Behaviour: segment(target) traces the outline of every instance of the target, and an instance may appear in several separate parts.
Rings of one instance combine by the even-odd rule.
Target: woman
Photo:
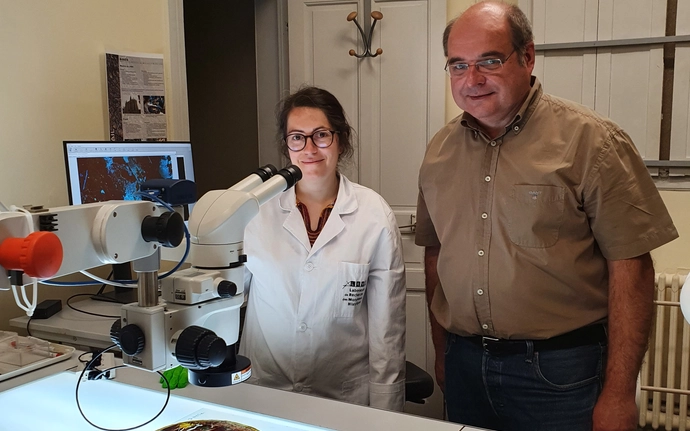
[[[331,93],[315,87],[306,87],[287,97],[281,104],[278,121],[282,152],[302,171],[302,178],[295,186],[262,206],[260,212],[246,228],[244,244],[250,281],[246,285],[249,295],[240,352],[252,361],[252,381],[261,385],[307,393],[375,407],[401,411],[404,405],[405,333],[405,284],[401,240],[394,214],[383,198],[368,188],[352,183],[338,171],[338,165],[352,156],[351,130],[341,105]]]

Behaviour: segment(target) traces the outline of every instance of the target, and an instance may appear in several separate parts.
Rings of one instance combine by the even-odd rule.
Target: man
[[[426,287],[431,313],[437,380],[445,392],[450,421],[497,430],[633,430],[636,424],[635,386],[653,317],[654,268],[649,251],[679,236],[667,211],[630,137],[611,121],[582,106],[543,93],[540,83],[531,75],[536,57],[530,24],[517,6],[486,1],[472,6],[448,26],[444,39],[453,98],[464,113],[443,127],[429,143],[420,172],[416,243],[425,247]]]

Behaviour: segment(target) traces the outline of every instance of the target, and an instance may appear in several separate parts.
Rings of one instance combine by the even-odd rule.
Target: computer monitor
[[[165,178],[194,180],[194,172],[191,146],[190,142],[126,142],[64,141],[64,149],[70,204],[76,205],[84,203],[99,202],[110,200],[136,200],[134,193],[138,191],[142,182],[152,179]]]
[[[69,194],[69,201],[71,205],[112,200],[140,200],[135,194],[144,181],[163,178],[168,179],[183,179],[194,180],[194,172],[191,146],[190,142],[123,142],[101,141],[64,141],[64,152]],[[97,299],[107,299],[125,303],[136,301],[136,289],[116,288],[112,294]],[[130,264],[113,265],[114,279],[131,278]],[[184,208],[184,217],[187,221],[192,205]]]

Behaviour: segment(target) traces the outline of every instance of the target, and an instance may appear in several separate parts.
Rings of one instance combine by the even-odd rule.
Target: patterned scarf
[[[308,210],[306,206],[297,199],[296,205],[302,216],[304,221],[310,243],[312,246],[318,237],[323,228],[326,223],[331,212],[334,206],[334,203],[330,204],[322,210],[316,229],[312,230],[311,228],[311,224]]]

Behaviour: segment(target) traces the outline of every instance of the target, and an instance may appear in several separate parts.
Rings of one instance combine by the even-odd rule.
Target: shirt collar
[[[505,133],[512,129],[515,134],[519,133],[527,122],[536,109],[537,103],[543,93],[543,89],[538,79],[534,75],[531,78],[531,88],[529,93],[518,112],[509,124],[505,128]],[[461,119],[460,124],[465,127],[481,133],[482,131],[477,121],[473,116],[466,112],[461,113]]]
[[[332,214],[333,213],[343,214],[350,213],[356,210],[358,206],[357,200],[354,191],[353,186],[349,179],[342,174],[340,174],[339,188]],[[297,210],[296,203],[297,199],[296,196],[295,187],[292,187],[281,194],[279,198],[279,204],[281,209],[285,211]]]

